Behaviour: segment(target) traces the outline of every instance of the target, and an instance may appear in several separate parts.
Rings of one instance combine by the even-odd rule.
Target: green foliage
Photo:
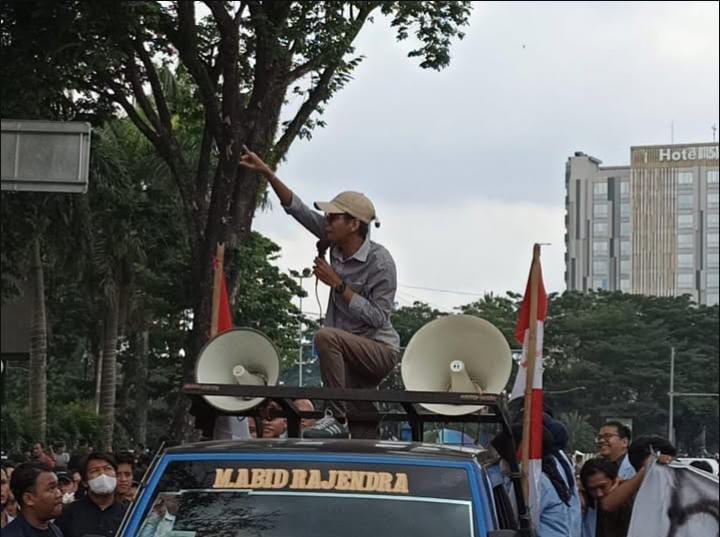
[[[429,322],[437,318],[446,314],[436,309],[432,308],[428,305],[419,301],[415,301],[412,306],[399,308],[392,313],[392,323],[400,337],[400,346],[405,348],[417,330]]]
[[[596,449],[595,439],[597,432],[590,424],[587,417],[574,410],[575,411],[561,413],[557,419],[566,425],[569,434],[568,449],[568,453],[572,453],[575,451],[580,451],[586,453],[594,453]]]
[[[237,292],[232,301],[235,305],[233,313],[235,325],[251,327],[260,330],[270,337],[279,349],[285,367],[290,367],[297,362],[298,336],[301,322],[317,328],[316,323],[302,315],[292,301],[295,297],[306,295],[304,291],[294,279],[288,275],[280,272],[274,263],[279,257],[280,247],[270,240],[254,231],[249,240],[242,245],[236,257],[236,261],[240,284]]]

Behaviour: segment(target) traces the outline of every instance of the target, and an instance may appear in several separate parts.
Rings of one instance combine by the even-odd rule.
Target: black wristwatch
[[[341,283],[334,287],[335,292],[341,295],[344,293],[347,287],[345,282],[343,281],[341,281]]]

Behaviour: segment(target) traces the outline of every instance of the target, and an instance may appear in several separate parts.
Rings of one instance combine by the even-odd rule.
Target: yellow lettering
[[[336,487],[336,490],[340,490],[345,491],[350,489],[350,485],[351,473],[350,471],[338,471],[338,478]]]
[[[293,479],[289,489],[306,489],[307,487],[306,481],[307,477],[307,471],[302,469],[293,469],[292,472]]]
[[[372,492],[376,491],[378,487],[378,474],[375,472],[367,472],[366,474],[365,491]]]
[[[289,471],[282,469],[278,469],[274,471],[274,477],[272,481],[272,489],[279,489],[283,488],[287,486],[289,481]]]
[[[236,480],[231,486],[233,488],[249,488],[249,474],[247,469],[238,469],[238,472]]]
[[[321,482],[321,488],[324,490],[331,490],[335,488],[337,479],[337,471],[333,470],[329,470],[329,480]]]
[[[252,469],[252,476],[250,484],[250,488],[255,489],[261,488],[265,488],[265,482],[267,471],[263,469]]]
[[[216,475],[214,483],[212,488],[231,488],[230,481],[232,476],[233,470],[231,469],[223,469],[219,468],[214,471],[216,471]]]
[[[407,474],[405,473],[395,473],[396,479],[393,491],[395,493],[409,494],[409,488]]]
[[[392,492],[392,482],[393,476],[389,473],[383,472],[378,473],[378,481],[377,492]]]
[[[364,491],[364,483],[363,483],[366,472],[353,471],[351,474],[351,478],[350,491]]]
[[[316,490],[321,489],[321,484],[322,480],[320,471],[316,469],[311,469],[309,477],[306,488]]]

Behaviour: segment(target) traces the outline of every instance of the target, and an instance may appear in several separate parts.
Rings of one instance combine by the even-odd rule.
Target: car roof
[[[407,442],[372,440],[261,439],[212,441],[194,443],[167,448],[165,454],[176,454],[231,453],[252,453],[332,455],[353,455],[402,457],[409,458],[438,459],[457,462],[474,460],[483,464],[495,462],[497,455],[481,447]]]

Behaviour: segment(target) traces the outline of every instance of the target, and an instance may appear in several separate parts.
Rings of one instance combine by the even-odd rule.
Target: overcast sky
[[[712,141],[711,126],[718,122],[718,24],[718,3],[507,3],[477,2],[464,40],[453,43],[451,66],[440,72],[420,70],[415,60],[406,57],[410,45],[396,42],[387,22],[380,16],[360,34],[356,50],[367,57],[355,72],[354,80],[328,104],[324,118],[329,125],[316,131],[311,141],[297,140],[277,174],[307,202],[329,199],[342,190],[361,190],[373,200],[382,225],[371,237],[391,250],[398,268],[398,305],[410,305],[416,298],[446,310],[473,301],[474,296],[416,289],[420,287],[475,293],[524,290],[533,242],[551,243],[541,254],[547,290],[564,291],[564,168],[567,158],[578,149],[597,157],[606,165],[628,165],[630,145],[670,143],[673,122],[675,143]],[[254,226],[282,246],[281,269],[302,268],[312,264],[315,239],[286,216],[273,196],[273,208],[257,215]],[[311,283],[303,284],[312,297],[303,304],[304,311],[318,312]]]

